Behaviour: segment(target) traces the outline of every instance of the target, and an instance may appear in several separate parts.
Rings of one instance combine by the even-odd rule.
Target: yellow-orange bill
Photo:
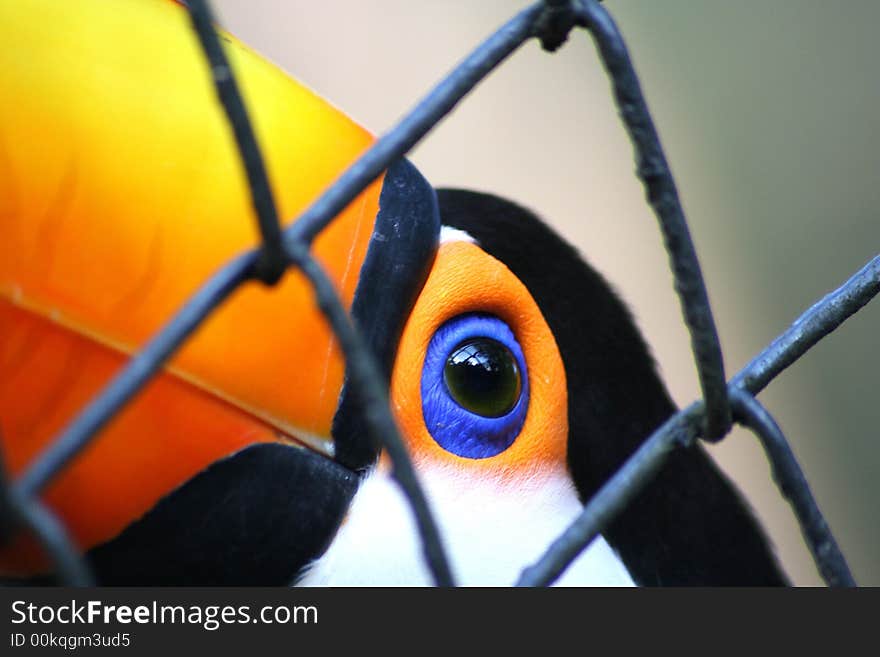
[[[184,8],[167,0],[24,1],[0,3],[0,87],[6,100],[0,107],[0,441],[13,472],[17,474],[208,277],[233,256],[259,242],[243,167]],[[291,273],[275,289],[246,284],[199,329],[166,369],[47,490],[46,497],[84,549],[113,536],[175,486],[211,462],[247,444],[286,435],[327,440],[344,375],[343,359],[303,277]],[[230,37],[223,38],[262,149],[281,217],[293,219],[371,144],[372,137],[335,108]],[[378,208],[379,180],[366,190],[317,238],[314,248],[347,304],[351,302]],[[29,549],[0,553],[0,571],[20,571]]]

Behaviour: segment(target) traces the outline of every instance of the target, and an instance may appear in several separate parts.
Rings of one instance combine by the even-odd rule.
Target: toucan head
[[[529,209],[481,192],[434,189],[407,160],[399,160],[350,204],[312,245],[384,374],[393,414],[438,521],[459,582],[507,584],[571,522],[587,499],[674,409],[632,318],[617,294],[582,257]],[[5,238],[0,246],[0,439],[10,468],[19,474],[107,381],[213,271],[256,240],[243,172],[182,7],[164,0],[140,0],[108,15],[99,2],[4,4],[0,24],[7,46],[0,53],[0,86],[18,100],[0,107],[0,208]],[[46,490],[43,499],[60,517],[104,584],[413,584],[429,582],[411,517],[377,441],[366,429],[363,402],[348,381],[339,347],[304,277],[293,271],[272,289],[249,282],[216,311],[154,380]],[[767,543],[739,494],[697,447],[671,456],[665,469],[570,568],[564,581],[575,584],[783,583]],[[246,97],[282,217],[295,217],[371,144],[372,137],[343,114],[228,36],[224,42]],[[21,535],[0,551],[0,574],[16,578],[38,576],[47,566],[33,543]]]

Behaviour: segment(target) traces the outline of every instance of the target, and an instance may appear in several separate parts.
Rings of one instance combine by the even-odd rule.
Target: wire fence
[[[192,26],[209,64],[214,85],[238,145],[262,239],[260,246],[233,259],[212,276],[147,343],[14,482],[0,460],[0,544],[18,531],[31,531],[50,558],[59,581],[68,585],[88,585],[94,582],[88,567],[58,518],[39,500],[41,491],[153,377],[208,316],[244,282],[255,280],[272,286],[290,266],[298,269],[311,282],[319,307],[335,333],[346,359],[346,378],[363,399],[363,418],[370,437],[383,447],[391,460],[393,476],[405,494],[417,522],[424,558],[437,586],[451,586],[455,584],[438,528],[391,413],[377,363],[351,321],[328,276],[309,251],[312,241],[347,205],[396,160],[406,154],[420,139],[482,80],[528,39],[538,39],[545,50],[555,51],[576,27],[588,31],[610,78],[615,102],[635,150],[636,171],[660,226],[693,351],[703,399],[678,412],[657,429],[599,491],[538,561],[524,569],[516,585],[538,586],[551,584],[653,477],[673,449],[688,448],[699,440],[720,441],[736,422],[750,429],[761,442],[782,495],[791,505],[820,574],[829,586],[854,586],[854,579],[784,436],[771,415],[755,398],[775,377],[880,292],[880,255],[840,287],[820,300],[728,382],[725,376],[723,358],[702,274],[673,179],[623,39],[608,11],[596,0],[543,0],[522,11],[481,44],[364,154],[287,229],[281,227],[263,160],[235,78],[214,29],[211,11],[204,0],[187,1]]]

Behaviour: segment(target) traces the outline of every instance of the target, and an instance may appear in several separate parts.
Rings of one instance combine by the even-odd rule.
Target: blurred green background
[[[838,3],[815,0],[607,0],[627,40],[677,181],[705,272],[730,376],[809,306],[880,252],[880,90],[880,4],[873,0]],[[696,378],[660,238],[633,172],[632,152],[611,104],[608,85],[586,33],[576,32],[562,50],[551,57],[532,42],[516,54],[416,148],[411,158],[435,185],[455,185],[499,193],[535,209],[567,236],[625,297],[651,345],[674,398],[683,406],[699,395]],[[502,0],[301,2],[280,0],[215,0],[224,26],[376,133],[382,133],[468,51],[525,3]],[[781,376],[760,397],[784,428],[860,584],[880,585],[880,406],[878,402],[880,301],[875,301]],[[820,583],[788,508],[776,492],[760,450],[749,433],[737,431],[712,453],[740,484],[764,522],[789,573],[798,585]]]

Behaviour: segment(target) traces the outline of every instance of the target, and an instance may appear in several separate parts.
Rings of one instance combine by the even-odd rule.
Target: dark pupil
[[[453,399],[460,405],[471,412],[487,417],[500,417],[510,412],[518,401],[521,390],[521,378],[518,366],[515,358],[508,348],[498,341],[488,338],[473,338],[460,343],[451,353],[446,362],[444,369],[444,381]]]

